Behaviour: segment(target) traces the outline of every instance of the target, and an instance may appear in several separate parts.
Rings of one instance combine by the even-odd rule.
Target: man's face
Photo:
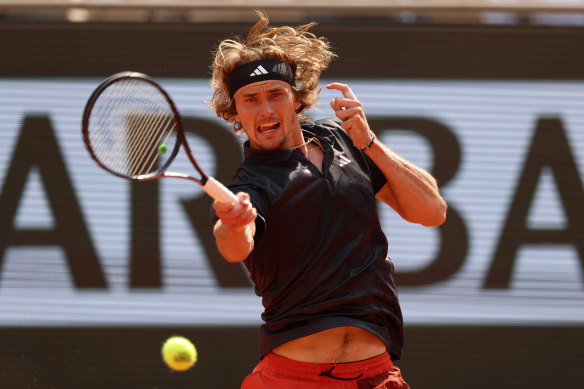
[[[250,142],[252,148],[260,150],[271,150],[285,148],[291,148],[302,143],[303,139],[300,124],[297,117],[296,110],[300,108],[300,103],[294,95],[290,85],[284,81],[274,80],[267,80],[246,85],[238,90],[234,95],[236,111],[235,119],[240,123]]]

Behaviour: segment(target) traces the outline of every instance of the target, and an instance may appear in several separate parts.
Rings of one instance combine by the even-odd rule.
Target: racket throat
[[[179,173],[175,172],[164,172],[164,177],[180,178],[194,182],[200,185],[207,194],[214,199],[224,203],[236,203],[240,200],[227,188],[220,182],[213,177],[207,176],[202,176],[200,180],[194,178],[186,174]]]

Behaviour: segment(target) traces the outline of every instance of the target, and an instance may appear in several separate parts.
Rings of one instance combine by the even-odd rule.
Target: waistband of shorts
[[[360,361],[344,363],[311,363],[292,360],[278,355],[272,352],[268,352],[261,361],[262,370],[273,375],[282,377],[286,376],[300,378],[312,378],[316,376],[322,376],[324,372],[330,371],[336,377],[350,378],[355,377],[365,378],[377,375],[390,370],[394,366],[388,352],[372,358]]]

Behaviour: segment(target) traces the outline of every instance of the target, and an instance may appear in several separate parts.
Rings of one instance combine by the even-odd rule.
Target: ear
[[[296,113],[297,111],[297,114],[302,106],[302,105],[299,99],[295,96],[294,97],[294,107]]]

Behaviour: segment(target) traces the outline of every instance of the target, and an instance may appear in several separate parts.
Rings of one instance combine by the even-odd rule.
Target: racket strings
[[[90,136],[93,135],[92,147],[98,159],[114,171],[126,173],[129,171],[128,162],[128,155],[127,148],[130,143],[125,139],[123,130],[124,126],[123,122],[130,113],[131,106],[126,102],[122,100],[122,96],[128,96],[130,91],[134,88],[137,80],[126,80],[118,83],[111,86],[100,96],[91,118],[90,127]]]
[[[144,121],[137,126],[131,126],[129,127],[139,134],[135,137],[138,143],[138,148],[134,154],[139,162],[130,173],[137,176],[143,172],[150,172],[159,159],[160,153],[158,149],[158,145],[165,144],[167,140],[175,129],[175,124],[168,112],[159,112],[151,118],[150,115],[144,115]],[[142,125],[144,131],[141,131]],[[163,137],[166,138],[161,142]],[[141,134],[142,136],[138,141]]]
[[[99,98],[99,106],[95,107],[90,124],[90,136],[92,133],[92,144],[96,157],[110,169],[126,176],[135,177],[146,175],[157,171],[170,157],[164,157],[166,147],[173,148],[177,142],[176,131],[176,122],[169,104],[157,88],[146,82],[130,79],[117,82],[109,87]],[[160,150],[159,145],[164,145],[164,149]]]
[[[166,145],[163,147],[167,147],[166,144],[170,141],[168,141],[170,137],[174,132],[176,128],[176,122],[168,116],[165,123],[164,127],[164,131],[161,131],[160,134],[156,140],[155,144],[160,145]],[[160,160],[151,156],[149,158],[151,161],[150,165],[146,169],[146,171],[152,171],[156,162]],[[151,154],[153,154],[157,152],[157,156],[159,156],[161,152],[158,148],[151,148]],[[161,139],[164,137],[164,140]]]
[[[153,149],[158,142],[155,136],[156,127],[160,118],[160,113],[152,115],[151,113],[137,115],[131,115],[127,127],[130,136],[129,147],[129,160],[131,163],[131,167],[129,171],[130,175],[139,175],[146,171],[145,167],[149,159],[156,161],[152,152],[148,152],[149,149]]]
[[[98,101],[100,104],[95,108],[92,117],[96,119],[90,124],[90,131],[96,135],[92,138],[99,141],[98,144],[93,147],[99,159],[115,171],[127,171],[125,155],[126,144],[123,140],[122,136],[116,133],[120,125],[115,123],[128,114],[129,106],[125,105],[117,106],[116,102],[120,101],[121,96],[127,95],[128,91],[132,89],[136,81],[130,80],[122,83],[118,83],[108,88]],[[111,113],[115,110],[115,114]]]
[[[130,96],[130,100],[126,103],[128,108],[125,113],[124,125],[123,130],[125,132],[127,148],[127,158],[123,158],[126,165],[126,170],[130,176],[135,176],[142,175],[150,172],[145,169],[149,159],[153,161],[152,166],[157,160],[157,155],[153,153],[157,143],[155,135],[157,120],[152,118],[160,118],[162,113],[158,112],[158,102],[154,101],[153,96],[156,92],[156,88],[148,88],[147,94],[141,91],[137,93],[135,91],[125,96]],[[140,101],[136,101],[135,96],[140,96]],[[143,104],[144,102],[148,103],[140,107],[138,104]]]

